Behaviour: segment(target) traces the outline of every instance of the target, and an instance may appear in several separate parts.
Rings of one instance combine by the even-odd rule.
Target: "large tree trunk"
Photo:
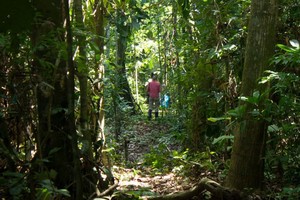
[[[75,129],[73,95],[74,81],[73,77],[68,77],[71,79],[69,83],[69,90],[68,87],[67,72],[68,70],[66,61],[61,54],[61,42],[65,41],[63,29],[64,19],[64,3],[69,3],[59,0],[51,0],[47,1],[35,1],[35,7],[40,17],[32,36],[32,42],[35,50],[34,54],[35,58],[33,63],[36,70],[37,76],[39,83],[36,89],[38,109],[38,133],[36,137],[38,147],[37,154],[41,160],[49,160],[39,169],[44,170],[53,170],[57,172],[56,178],[49,176],[48,178],[53,180],[56,187],[61,188],[65,188],[70,185],[73,186],[70,189],[73,197],[77,196],[79,199],[82,197],[78,178],[82,177],[81,174],[76,142],[76,133]],[[68,35],[70,41],[72,36]]]
[[[67,56],[67,74],[68,72],[67,81],[67,93],[68,107],[67,118],[68,116],[69,133],[71,137],[72,150],[73,164],[74,170],[73,168],[74,181],[76,186],[75,195],[75,199],[73,195],[73,199],[79,200],[83,199],[83,188],[81,167],[78,144],[78,138],[76,130],[75,121],[75,69],[73,61],[73,53],[72,48],[73,42],[72,35],[70,18],[69,11],[69,4],[68,0],[64,0],[64,6],[66,26]]]
[[[38,144],[38,154],[41,159],[50,159],[49,168],[56,170],[60,174],[57,178],[57,185],[63,187],[71,182],[71,176],[65,171],[72,171],[68,166],[72,160],[70,156],[72,152],[70,140],[66,137],[69,132],[66,121],[67,120],[65,111],[68,107],[66,87],[65,64],[60,61],[61,57],[58,49],[56,45],[61,40],[63,34],[58,34],[58,29],[63,27],[62,2],[53,0],[44,2],[39,1],[36,5],[37,9],[41,14],[42,18],[40,23],[36,24],[35,30],[32,37],[33,45],[36,50],[34,64],[37,71],[39,84],[37,88],[38,120],[39,121],[37,138]],[[48,156],[50,151],[55,148],[60,148],[59,153],[52,155],[51,160]]]
[[[230,168],[229,171],[226,182],[227,186],[238,189],[250,188],[259,189],[262,185],[264,165],[264,159],[266,124],[263,119],[255,118],[250,112],[254,110],[254,106],[250,104],[241,102],[240,105],[247,107],[242,121],[236,129]],[[243,96],[252,96],[254,91],[257,90],[262,94],[266,88],[259,87],[257,82],[269,65],[269,60],[273,54],[275,45],[275,26],[277,18],[277,0],[252,0],[251,9],[251,15],[248,34],[245,58],[241,92]],[[263,109],[259,104],[258,109],[262,110]]]

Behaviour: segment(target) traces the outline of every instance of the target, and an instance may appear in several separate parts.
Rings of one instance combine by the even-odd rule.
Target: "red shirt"
[[[154,81],[154,80],[148,83],[148,85],[147,90],[150,97],[151,98],[159,98],[160,88],[160,83],[158,81]]]

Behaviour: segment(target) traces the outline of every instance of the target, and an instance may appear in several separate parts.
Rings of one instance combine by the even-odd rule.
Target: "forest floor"
[[[118,182],[117,192],[135,197],[129,199],[139,199],[146,196],[162,196],[179,192],[184,192],[189,190],[199,183],[203,178],[207,178],[221,184],[221,186],[224,181],[228,164],[220,152],[215,152],[207,147],[205,151],[194,154],[188,151],[186,141],[187,134],[182,126],[180,119],[176,119],[171,116],[162,117],[158,120],[147,120],[145,116],[135,119],[130,119],[124,126],[120,139],[120,143],[116,145],[119,149],[114,153],[113,157],[112,172],[114,177]],[[258,195],[254,193],[255,199],[273,199],[269,197],[285,195],[294,197],[293,192],[298,188],[293,186],[288,190],[282,192],[282,185],[271,180],[266,180],[266,190]],[[205,199],[209,199],[210,193],[200,193]],[[295,198],[285,198],[289,200]]]
[[[121,164],[114,164],[113,171],[114,176],[119,182],[117,190],[135,196],[150,196],[163,195],[188,190],[203,177],[207,177],[211,175],[210,172],[204,171],[200,171],[196,173],[195,169],[198,168],[193,165],[188,165],[181,160],[179,156],[185,156],[179,153],[182,149],[182,141],[180,132],[177,127],[166,121],[163,117],[162,119],[149,121],[147,119],[137,120],[126,127],[125,139],[127,142],[127,147],[121,151],[126,153],[122,156],[123,160],[127,160]],[[175,155],[177,155],[177,160]]]

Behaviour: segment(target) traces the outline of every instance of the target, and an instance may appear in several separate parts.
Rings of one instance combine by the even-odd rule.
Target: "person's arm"
[[[160,100],[161,97],[161,84],[159,82],[158,94]]]
[[[146,87],[146,96],[149,96],[150,88],[150,83],[149,81]]]

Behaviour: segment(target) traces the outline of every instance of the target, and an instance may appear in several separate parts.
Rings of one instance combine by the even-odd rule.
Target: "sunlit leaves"
[[[272,63],[276,65],[277,64],[287,65],[294,66],[300,63],[300,54],[299,41],[294,39],[292,40],[289,41],[289,42],[291,46],[287,46],[282,44],[277,44],[277,48],[278,47],[285,52],[283,54],[281,53],[273,58]]]
[[[299,49],[299,41],[297,40],[293,39],[289,41],[292,46],[297,49]]]
[[[251,104],[258,105],[261,99],[260,98],[261,96],[259,91],[255,91],[254,93],[253,91],[253,95],[249,97],[243,96],[239,97],[240,100],[246,102],[250,103]]]
[[[271,81],[275,79],[280,79],[280,74],[278,72],[270,71],[272,70],[268,70],[264,73],[268,73],[270,75],[262,77],[260,81],[258,82],[261,84],[263,84]]]
[[[210,117],[209,116],[208,121],[212,122],[216,122],[224,120],[229,120],[232,118],[225,116],[227,117]]]

